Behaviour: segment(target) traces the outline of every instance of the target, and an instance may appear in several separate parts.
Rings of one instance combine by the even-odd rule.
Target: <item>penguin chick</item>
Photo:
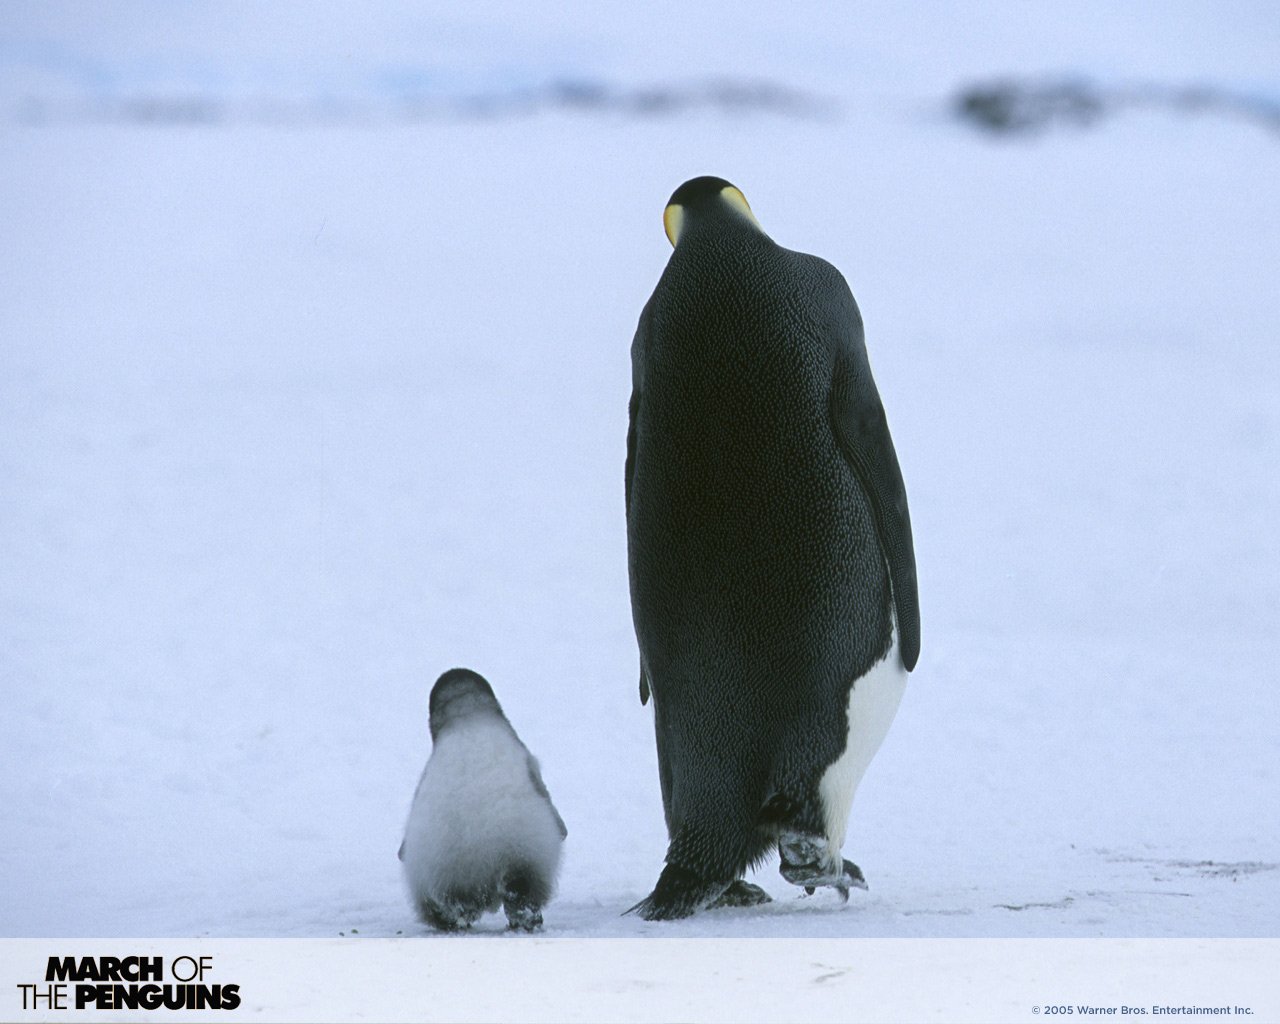
[[[542,926],[542,908],[552,894],[567,828],[551,801],[537,763],[506,718],[488,682],[474,671],[456,667],[438,677],[429,700],[429,725],[433,748],[414,795],[399,854],[412,901],[424,923],[445,932],[468,928],[486,911],[504,909],[511,929],[532,931]]]

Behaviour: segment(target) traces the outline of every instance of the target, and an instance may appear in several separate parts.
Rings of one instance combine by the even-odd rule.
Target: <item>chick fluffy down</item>
[[[403,861],[407,882],[415,894],[438,899],[462,890],[498,885],[509,869],[522,865],[542,876],[550,889],[558,870],[564,834],[562,822],[541,785],[537,764],[505,720],[493,716],[458,722],[438,737],[415,793],[405,833]]]

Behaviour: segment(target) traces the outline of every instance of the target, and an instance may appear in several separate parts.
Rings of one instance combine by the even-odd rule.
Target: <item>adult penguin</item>
[[[631,909],[647,919],[684,918],[704,906],[764,902],[768,895],[741,878],[777,845],[783,878],[803,888],[865,886],[860,870],[840,854],[854,791],[892,721],[920,646],[918,597],[910,519],[901,472],[866,354],[860,312],[842,274],[822,259],[780,247],[763,232],[741,191],[722,178],[697,177],[678,187],[664,211],[664,225],[674,251],[639,321],[632,349],[633,382],[625,471],[630,589],[641,663],[641,701],[653,698],[660,782],[670,842],[664,868],[651,895]]]

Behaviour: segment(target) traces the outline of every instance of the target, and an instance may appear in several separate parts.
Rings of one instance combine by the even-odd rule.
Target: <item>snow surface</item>
[[[487,675],[569,826],[559,894],[545,911],[548,937],[1275,936],[1280,915],[1280,703],[1276,698],[1280,583],[1280,440],[1279,137],[1234,119],[1136,111],[1084,130],[994,142],[948,118],[948,96],[973,79],[1002,74],[1083,74],[1110,81],[1210,82],[1280,97],[1280,26],[1269,3],[903,5],[745,3],[461,8],[6,4],[0,23],[0,664],[5,726],[0,773],[0,934],[11,936],[406,936],[422,934],[403,891],[395,849],[428,747],[426,696],[438,672],[461,663]],[[870,892],[799,898],[769,864],[756,877],[776,902],[661,924],[619,915],[651,889],[666,849],[649,710],[640,706],[627,591],[622,481],[631,334],[668,254],[660,212],[679,182],[705,172],[735,181],[772,237],[841,267],[858,299],[911,500],[921,591],[924,650],[895,723],[856,797],[845,851],[867,874]],[[773,81],[828,103],[821,117],[692,108],[664,117],[556,107],[485,119],[391,117],[406,88],[457,98],[581,77],[633,88],[723,78]],[[194,95],[241,101],[346,98],[379,116],[274,125],[250,116],[183,126],[66,117],[28,124],[32,98],[75,112],[105,97]]]

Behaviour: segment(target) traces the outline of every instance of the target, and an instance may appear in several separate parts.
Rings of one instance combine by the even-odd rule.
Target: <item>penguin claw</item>
[[[739,879],[731,883],[725,891],[708,905],[707,909],[714,909],[726,907],[742,907],[755,906],[772,902],[772,898],[760,887],[743,879]]]
[[[861,870],[857,865],[846,859],[843,862],[844,877],[849,886],[868,891],[869,887]]]

